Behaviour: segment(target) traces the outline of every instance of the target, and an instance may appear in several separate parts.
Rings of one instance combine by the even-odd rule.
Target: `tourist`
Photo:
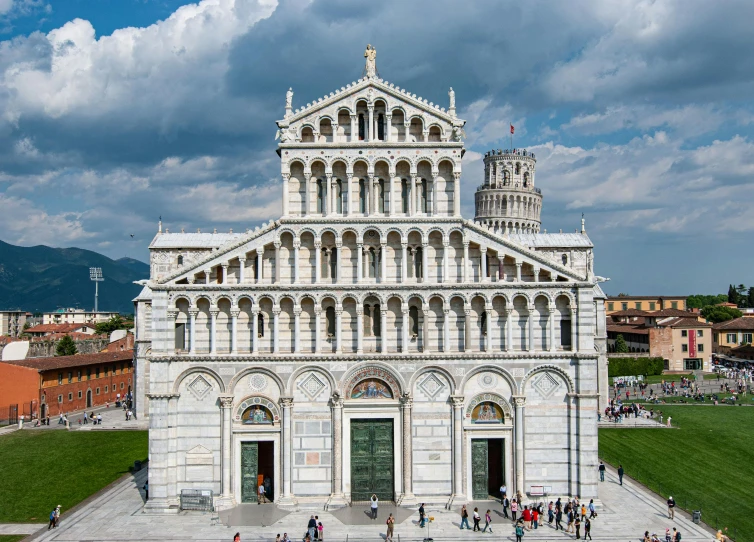
[[[62,505],[58,504],[54,512],[55,516],[54,528],[55,527],[59,526],[60,520],[61,510],[61,506]]]
[[[282,538],[281,542],[291,542],[289,536],[288,538],[287,532],[283,534],[283,538]]]
[[[580,511],[580,518],[583,522],[586,517],[586,514],[587,510],[586,505],[582,503]]]
[[[531,514],[532,512],[532,518],[533,528],[536,529],[538,528],[539,518],[539,511],[537,508],[533,508]]]
[[[665,537],[665,542],[672,542],[671,538],[670,529],[668,528],[666,528]]]
[[[475,507],[473,512],[473,516],[474,526],[473,531],[477,531],[481,530],[479,525],[481,517],[480,516],[478,512],[478,508]]]
[[[668,415],[667,421],[666,423],[667,427],[671,427],[671,422],[672,418],[669,416]]]
[[[49,523],[48,530],[55,528],[56,510],[56,508],[53,508],[50,514],[49,519]]]
[[[562,510],[560,507],[556,507],[555,520],[555,524],[556,532],[558,529],[563,530],[564,530],[562,526]]]
[[[101,414],[97,414],[97,425],[101,425],[102,422],[102,418]]]
[[[554,515],[554,506],[552,501],[551,500],[548,506],[548,524],[552,524],[553,523]]]
[[[507,493],[507,488],[505,484],[506,483],[503,483],[500,488],[501,502],[502,505],[504,501]]]
[[[490,534],[491,532],[492,534],[492,528],[491,526],[492,520],[489,508],[486,512],[485,517],[485,526],[482,532],[486,532],[489,527]]]
[[[315,515],[315,522],[317,522],[317,527],[315,530],[314,536],[314,540],[319,540],[319,524],[320,524],[318,515]],[[267,484],[265,488],[266,492],[270,490],[271,486],[268,487]]]
[[[517,517],[518,505],[517,499],[513,499],[511,502],[511,513],[512,521],[516,521]]]
[[[672,542],[680,542],[681,540],[681,534],[674,526],[673,531],[673,533]]]
[[[651,542],[651,539],[648,531],[645,531],[644,537],[643,538],[643,542]]]
[[[531,530],[531,522],[532,518],[531,515],[531,511],[528,506],[525,506],[522,512],[521,517],[522,518],[524,523],[524,527],[528,530]]]
[[[266,502],[265,493],[265,488],[263,484],[260,484],[258,488],[258,500],[257,504],[259,505],[263,502],[267,503]]]
[[[674,519],[674,509],[676,505],[676,504],[672,496],[669,496],[668,501],[667,499],[668,514],[668,518],[670,519]]]
[[[576,514],[574,520],[575,532],[577,541],[578,540],[580,540],[580,533],[581,521],[578,514]]]
[[[621,463],[620,465],[619,463],[618,474],[619,478],[619,482],[622,487],[623,484],[623,480],[624,470]]]
[[[516,542],[522,542],[522,538],[524,534],[524,530],[521,524],[517,523],[515,528]]]
[[[572,506],[569,504],[566,505],[567,515],[567,526],[565,532],[571,533],[574,532],[574,524],[575,514]]]
[[[322,542],[324,539],[324,527],[322,523],[323,522],[318,522],[317,531],[319,541]],[[392,533],[392,525],[390,529],[391,535]]]
[[[149,487],[148,480],[146,480],[144,486],[143,484],[143,488],[145,492],[145,501],[148,501]]]
[[[85,425],[88,424],[88,417],[86,412],[84,412],[83,421],[83,422]]]
[[[599,466],[600,481],[603,482],[604,482],[606,468],[603,462],[601,460]]]
[[[590,541],[591,539],[592,541],[591,532],[591,522],[589,518],[586,518],[584,524],[584,540],[586,540],[588,536]]]
[[[310,541],[313,540],[315,531],[317,527],[316,521],[314,515],[311,515],[310,519],[308,523],[307,531],[307,535]]]
[[[240,533],[241,532],[238,532],[234,535],[233,542],[241,542]],[[278,537],[279,539],[279,534]]]
[[[375,520],[377,519],[378,511],[378,498],[375,493],[371,498],[371,505],[372,519]]]
[[[390,541],[392,542],[393,532],[395,520],[393,517],[392,513],[390,513],[386,521],[387,529],[385,541]]]
[[[508,510],[510,506],[510,501],[507,497],[507,494],[503,499],[502,506],[503,504],[503,510],[504,518],[509,519]]]
[[[64,416],[62,412],[59,415],[59,420],[58,425],[60,425],[64,424]]]
[[[465,525],[466,528],[470,530],[471,529],[468,522],[468,514],[467,510],[466,505],[463,505],[461,511],[461,520],[460,529],[463,530]]]
[[[420,519],[419,524],[420,528],[424,528],[425,518],[425,514],[424,503],[421,503],[420,507],[419,508],[419,513]]]
[[[597,517],[597,516],[593,499],[590,499],[590,504],[589,502],[588,508],[590,512],[589,517],[588,519],[592,519]]]

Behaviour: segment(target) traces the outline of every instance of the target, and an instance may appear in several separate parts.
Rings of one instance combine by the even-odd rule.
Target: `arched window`
[[[328,278],[337,279],[337,261],[338,251],[333,248],[330,250],[329,267],[329,272],[330,274]]]
[[[301,138],[302,142],[314,142],[314,138],[313,129],[310,127],[304,127],[302,130],[301,134]]]
[[[418,310],[416,306],[412,306],[409,310],[409,330],[410,334],[414,337],[418,337],[419,323]]]
[[[376,278],[376,268],[377,260],[375,252],[373,248],[369,248],[367,252],[368,274],[368,278]]]
[[[324,198],[325,188],[324,183],[322,179],[317,179],[317,212],[324,214],[325,210],[325,203]]]
[[[388,210],[386,209],[387,205],[385,194],[385,183],[384,179],[379,179],[378,184],[378,210],[380,213],[384,213]]]
[[[362,141],[366,139],[366,129],[364,114],[359,114],[358,117],[358,132],[359,140],[363,140]]]
[[[342,214],[343,212],[343,197],[342,182],[338,179],[336,182],[336,212]]]
[[[515,166],[515,174],[518,175],[520,174],[521,166],[521,164],[520,163],[516,163]]]
[[[326,310],[326,324],[327,336],[331,338],[335,336],[336,330],[336,322],[335,311],[334,307],[328,307]]]
[[[182,255],[179,255],[177,258],[177,265],[182,266],[184,263],[184,259]]]
[[[401,191],[402,213],[409,213],[409,181],[406,179],[402,179],[401,186]]]
[[[421,184],[421,207],[423,212],[428,213],[429,202],[428,201],[428,183],[426,179],[422,179]]]
[[[486,335],[487,333],[487,312],[483,311],[481,315],[480,320],[481,331],[482,335]]]
[[[529,174],[530,173],[526,172],[524,174],[523,180],[524,178],[523,185],[524,187],[528,187],[529,179]]]
[[[366,180],[360,178],[359,183],[359,213],[366,213]]]
[[[423,248],[417,247],[416,251],[415,266],[415,270],[414,277],[418,279],[423,277],[423,270],[422,266],[423,254],[422,255]]]
[[[504,186],[508,186],[510,183],[510,172],[507,170],[505,170],[503,176],[504,177],[503,182]]]
[[[561,347],[565,349],[571,349],[571,319],[561,319],[560,324],[560,337]]]
[[[564,266],[568,264],[568,256],[567,254],[563,254],[562,257],[562,263]]]
[[[380,113],[378,116],[377,129],[377,138],[381,141],[385,141],[385,119],[384,115]]]
[[[381,318],[380,305],[374,305],[372,309],[372,326],[373,336],[377,337],[381,337]]]
[[[258,337],[264,337],[264,316],[261,312],[258,315]]]

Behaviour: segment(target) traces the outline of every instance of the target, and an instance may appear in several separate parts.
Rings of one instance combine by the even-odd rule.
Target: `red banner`
[[[689,348],[689,357],[694,358],[697,356],[697,343],[696,330],[688,330]]]

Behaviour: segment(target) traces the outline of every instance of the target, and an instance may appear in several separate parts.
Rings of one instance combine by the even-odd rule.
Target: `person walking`
[[[421,503],[419,509],[419,513],[420,519],[419,524],[420,528],[424,528],[425,516],[425,514],[424,503]]]
[[[55,528],[56,510],[56,508],[53,508],[50,514],[49,519],[49,523],[48,530]]]
[[[560,507],[556,507],[555,520],[555,526],[556,532],[558,529],[563,530],[564,530],[562,526],[562,510]]]
[[[533,529],[538,529],[539,519],[539,510],[535,507],[531,510],[532,518]]]
[[[262,502],[266,503],[265,490],[264,484],[260,484],[258,488],[258,501],[257,503],[259,506]]]
[[[390,513],[386,521],[387,529],[385,541],[390,541],[392,542],[393,536],[393,532],[395,520],[393,517],[392,513]]]
[[[566,506],[567,512],[567,526],[565,532],[571,533],[574,532],[574,513],[573,509],[570,504]]]
[[[516,542],[522,542],[523,534],[524,536],[524,531],[523,527],[520,523],[516,523],[515,530]]]
[[[88,424],[88,417],[86,412],[84,412],[83,420],[83,424]]]
[[[623,480],[624,470],[621,463],[620,465],[619,463],[618,474],[619,478],[619,482],[622,487],[623,484]]]
[[[554,506],[552,501],[551,500],[548,506],[548,524],[552,525],[554,518]]]
[[[591,532],[591,522],[589,518],[586,518],[584,524],[584,540],[588,539],[586,538],[588,537],[590,541],[591,539],[592,541]]]
[[[511,513],[512,521],[515,522],[517,517],[518,508],[518,504],[517,499],[513,499],[511,502]]]
[[[575,531],[577,541],[578,540],[580,540],[580,535],[581,521],[578,515],[579,514],[577,514],[574,519]]]
[[[673,542],[680,542],[681,540],[681,534],[674,526],[673,531],[673,533],[672,538]]]
[[[378,514],[378,497],[374,493],[371,498],[371,504],[370,504],[372,515],[372,519],[376,521]]]
[[[587,513],[587,509],[586,505],[582,503],[581,505],[580,512],[580,518],[582,522],[583,522],[586,517]]]
[[[528,506],[524,506],[521,516],[524,522],[524,526],[526,530],[531,530],[532,524],[532,511]]]
[[[486,512],[485,517],[485,526],[482,532],[486,532],[489,527],[489,532],[492,533],[492,528],[491,526],[492,520],[489,508]]]
[[[598,469],[599,469],[600,481],[604,483],[606,467],[602,461],[601,460]]]
[[[98,413],[97,416],[97,425],[101,425],[102,421],[102,417],[100,413]]]
[[[502,506],[503,504],[503,510],[504,518],[509,519],[508,510],[510,506],[510,501],[507,497],[507,496],[508,495],[504,496]]]
[[[240,532],[238,532],[234,535],[233,542],[241,542]],[[279,534],[278,537],[279,539]]]
[[[481,518],[478,512],[478,508],[475,507],[473,512],[473,516],[474,526],[473,531],[479,531],[481,530],[480,525],[480,520]]]
[[[588,519],[592,519],[596,517],[596,513],[595,506],[593,500],[594,499],[590,499],[590,504],[589,502],[588,508],[590,512],[589,517]]]
[[[317,528],[318,538],[319,536],[319,541],[322,542],[324,541],[324,527],[322,523],[323,522],[318,522]]]
[[[472,528],[469,526],[468,517],[468,512],[466,506],[467,505],[463,505],[461,511],[461,522],[460,529],[463,530],[465,524],[465,528],[470,530]]]
[[[317,525],[314,515],[311,515],[307,528],[308,530],[307,534],[308,534],[310,540],[313,540],[315,531],[316,531]]]
[[[59,503],[56,508],[54,512],[55,516],[55,519],[54,528],[58,527],[60,523],[61,510],[61,506]]]
[[[503,483],[500,488],[501,502],[502,505],[504,500],[506,498],[507,492],[507,487],[505,483]]]
[[[676,504],[672,496],[669,496],[668,501],[667,499],[668,515],[668,519],[674,519],[674,509],[676,505]]]
[[[145,501],[148,501],[149,489],[148,479],[147,481],[146,479],[144,486],[143,484],[143,488],[145,492]]]

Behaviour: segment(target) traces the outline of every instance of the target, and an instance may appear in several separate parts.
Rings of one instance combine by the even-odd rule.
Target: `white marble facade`
[[[258,228],[239,233],[158,233],[151,245],[151,276],[137,300],[137,413],[150,420],[150,507],[155,510],[175,509],[181,489],[213,489],[219,508],[241,502],[241,445],[247,441],[268,442],[274,458],[274,498],[282,505],[309,502],[340,506],[351,500],[351,423],[366,419],[393,420],[393,500],[404,504],[465,499],[472,495],[471,445],[474,439],[502,439],[507,486],[528,494],[534,486],[549,486],[551,494],[596,497],[597,409],[607,390],[603,294],[592,271],[592,245],[586,234],[538,234],[540,197],[533,200],[531,228],[498,228],[487,218],[479,224],[460,216],[460,182],[464,121],[456,117],[454,92],[447,110],[382,80],[373,69],[368,76],[294,111],[289,90],[284,118],[278,122],[284,215]],[[481,403],[503,413],[501,423],[475,424],[471,413]],[[265,411],[273,423],[245,424],[241,416],[248,409]],[[379,393],[368,390],[365,381],[376,381]]]

